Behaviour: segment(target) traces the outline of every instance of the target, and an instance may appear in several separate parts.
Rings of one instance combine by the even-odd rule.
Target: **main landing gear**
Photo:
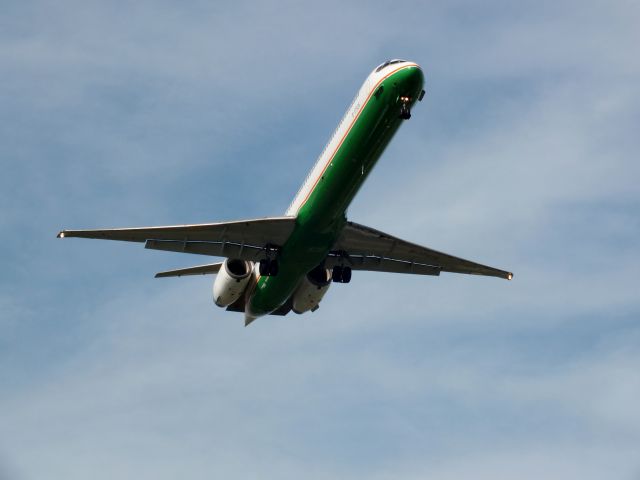
[[[402,96],[404,97],[400,97],[401,106],[400,111],[399,118],[404,119],[402,120],[407,120],[411,118],[410,107],[410,98],[408,97]]]
[[[276,259],[265,258],[265,259],[260,260],[259,265],[259,272],[261,276],[276,276],[278,272],[279,268],[278,267],[278,263]]]
[[[259,272],[260,276],[275,276],[278,274],[279,268],[277,257],[279,250],[280,249],[276,246],[268,244],[265,249],[266,258],[261,259],[259,263]]]
[[[334,266],[332,273],[332,278],[333,282],[340,283],[349,283],[351,279],[352,273],[351,268],[344,266]]]

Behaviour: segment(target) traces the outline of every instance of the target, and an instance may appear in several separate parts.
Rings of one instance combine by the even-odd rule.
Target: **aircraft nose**
[[[409,88],[414,91],[422,89],[424,82],[424,75],[422,69],[417,65],[407,69],[406,81],[410,86]]]
[[[424,84],[424,75],[422,70],[418,65],[414,64],[403,69],[398,72],[399,76],[398,80],[399,80],[398,84],[400,88],[401,95],[413,100],[421,98],[421,94]]]

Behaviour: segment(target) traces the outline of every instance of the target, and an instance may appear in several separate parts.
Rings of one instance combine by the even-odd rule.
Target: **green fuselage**
[[[424,79],[421,69],[414,64],[396,69],[390,68],[388,75],[380,75],[364,93],[352,111],[348,111],[343,122],[349,122],[333,151],[328,151],[322,171],[313,180],[313,185],[306,194],[297,211],[294,231],[278,253],[279,272],[276,276],[260,277],[249,293],[247,304],[247,314],[257,317],[273,312],[286,302],[293,293],[305,275],[323,262],[338,238],[346,222],[346,209],[401,124],[400,111],[402,103],[401,97],[409,97],[408,105],[413,106],[422,91]]]

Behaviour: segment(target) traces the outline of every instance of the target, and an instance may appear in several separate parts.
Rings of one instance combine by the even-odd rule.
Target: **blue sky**
[[[640,352],[640,241],[640,136],[640,7],[633,1],[488,2],[356,2],[233,2],[4,2],[0,7],[0,188],[2,237],[0,312],[0,479],[212,478],[524,478],[637,479],[640,474]],[[514,271],[515,281],[448,275],[433,279],[358,272],[348,286],[334,285],[315,314],[261,319],[245,330],[241,317],[216,308],[211,299],[212,277],[155,280],[154,272],[203,263],[200,257],[145,250],[134,244],[54,239],[58,229],[192,223],[282,214],[367,73],[384,59],[397,57],[415,60],[425,68],[427,96],[395,138],[349,210],[350,219],[443,251]]]

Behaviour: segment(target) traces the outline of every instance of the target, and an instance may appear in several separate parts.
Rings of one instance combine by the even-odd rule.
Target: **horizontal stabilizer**
[[[166,271],[157,273],[154,278],[171,277],[178,277],[192,275],[196,275],[217,274],[224,263],[219,262],[218,263],[210,264],[203,265],[180,269]]]

